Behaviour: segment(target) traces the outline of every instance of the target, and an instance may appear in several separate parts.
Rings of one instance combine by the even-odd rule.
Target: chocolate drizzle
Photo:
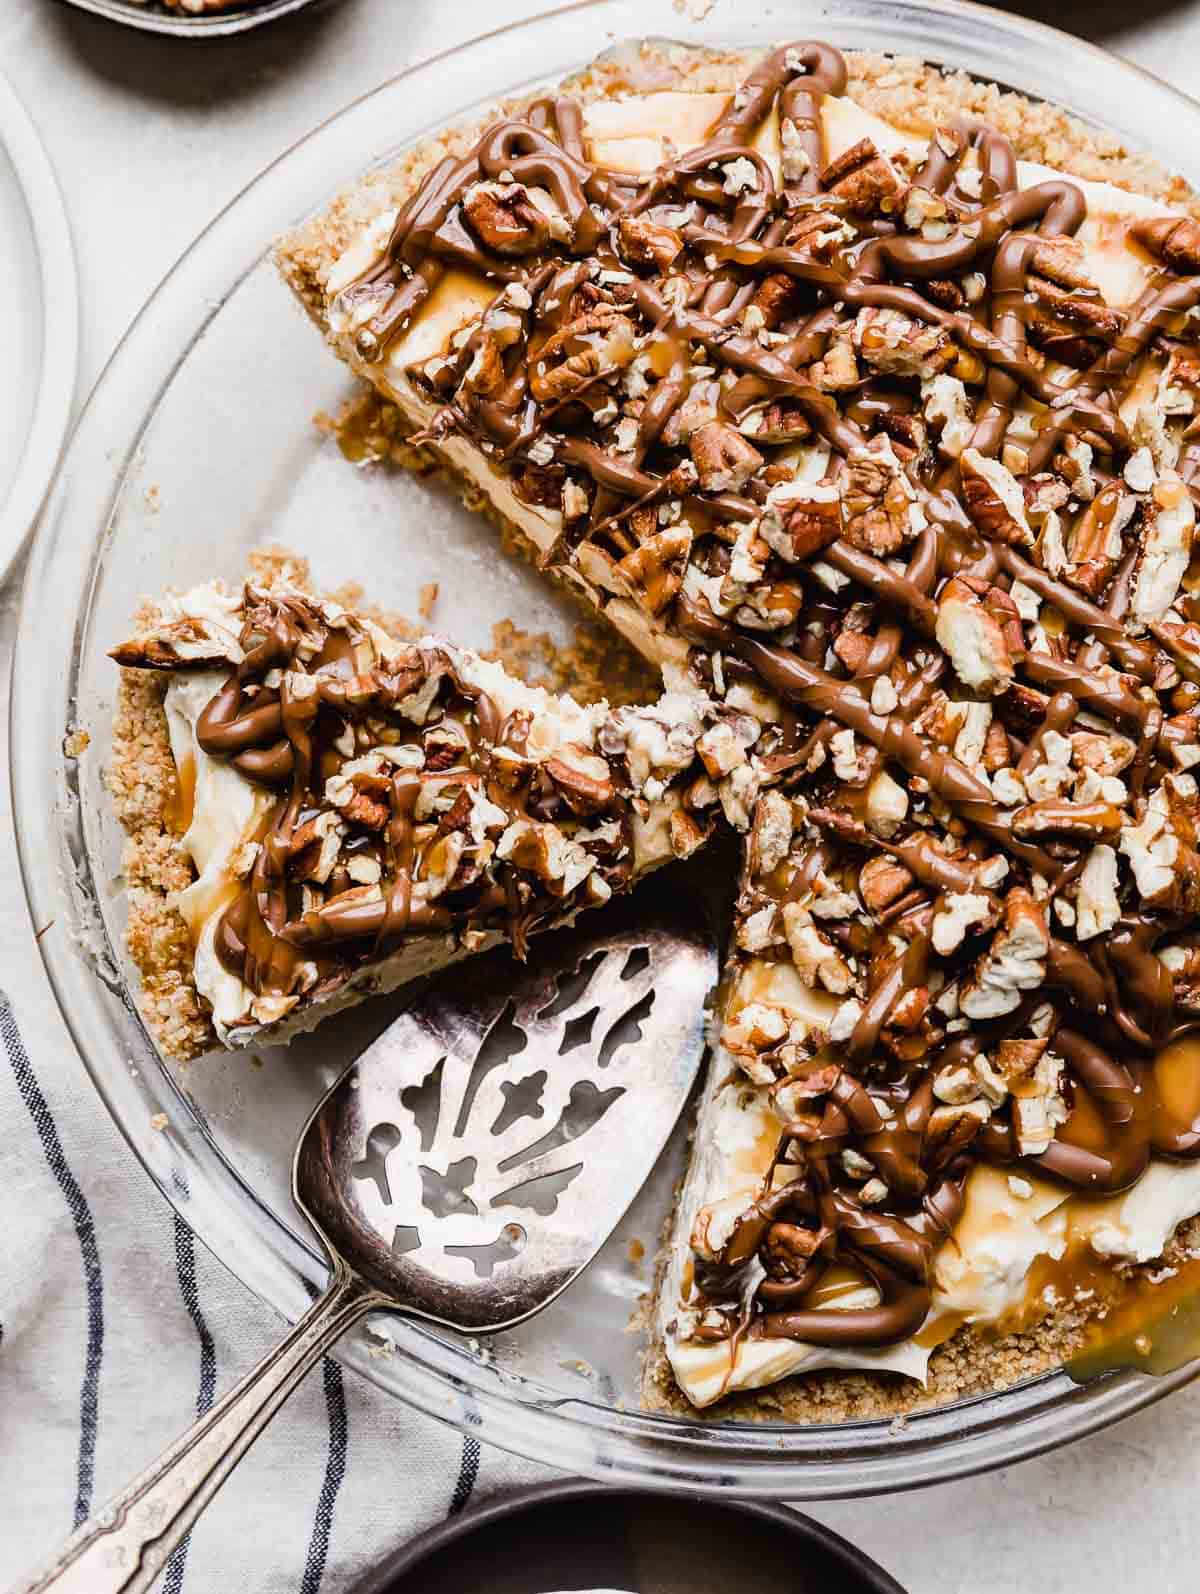
[[[245,992],[245,1013],[221,1019],[233,1029],[271,1025],[302,1002],[323,998],[374,969],[413,936],[448,935],[448,950],[467,950],[504,935],[522,956],[530,935],[628,887],[644,868],[696,849],[712,822],[689,798],[703,771],[696,745],[707,731],[753,747],[759,726],[697,692],[642,709],[592,709],[525,692],[499,670],[450,645],[395,643],[370,622],[282,582],[266,589],[247,585],[237,612],[237,645],[226,630],[198,667],[237,660],[195,721],[198,755],[228,763],[269,796],[262,819],[224,862],[224,903],[212,920],[212,946],[220,965]],[[204,619],[185,619],[113,651],[124,664],[185,671],[198,665],[177,643],[207,629]],[[638,823],[664,834],[643,850],[634,833]],[[506,711],[491,692],[516,693],[519,705]],[[635,775],[625,754],[630,738],[641,750]]]
[[[388,381],[381,365],[449,265],[495,282],[494,301],[456,345],[405,374],[438,410],[426,438],[470,437],[525,500],[562,512],[562,532],[544,557],[597,601],[637,604],[651,633],[690,643],[693,674],[718,696],[753,687],[783,704],[779,733],[759,748],[745,814],[751,825],[725,1043],[757,1086],[769,1088],[781,1129],[764,1185],[719,1245],[697,1235],[696,1338],[785,1337],[826,1344],[887,1344],[915,1333],[929,1308],[932,1255],[956,1224],[973,1160],[1019,1165],[1088,1193],[1127,1189],[1156,1155],[1200,1155],[1200,1136],[1163,1106],[1152,1059],[1200,1003],[1200,950],[1184,948],[1186,997],[1160,952],[1200,912],[1200,803],[1186,773],[1197,738],[1200,625],[1200,599],[1178,582],[1144,623],[1174,474],[1170,434],[1128,403],[1143,360],[1191,350],[1200,289],[1200,239],[1183,222],[1130,224],[1156,265],[1136,304],[1112,308],[1087,273],[1084,191],[1066,177],[1020,189],[1013,146],[974,121],[937,129],[924,158],[883,157],[868,139],[830,159],[822,136],[822,99],[846,92],[846,63],[826,44],[785,45],[757,64],[699,144],[638,179],[589,160],[583,108],[568,96],[542,98],[433,170],[397,218],[384,256],[331,307],[369,371]],[[384,947],[417,921],[408,784],[392,777],[382,895],[281,914],[282,870],[321,742],[314,717],[262,678],[283,643],[263,638],[244,686],[241,669],[206,712],[202,735],[250,776],[285,791],[250,889],[226,915],[233,958],[287,986],[297,958],[343,943]],[[775,963],[789,964],[839,1015],[824,1026],[751,987]],[[844,1311],[812,1304],[831,1266],[850,1264],[878,1304]],[[477,923],[511,912],[507,880],[478,895]],[[491,794],[492,733],[483,735],[473,726],[479,777]],[[1197,474],[1194,443],[1179,464],[1185,482]]]

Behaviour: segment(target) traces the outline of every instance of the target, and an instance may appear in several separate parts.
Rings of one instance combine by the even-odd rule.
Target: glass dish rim
[[[211,221],[157,287],[109,359],[77,422],[38,525],[22,596],[10,711],[12,808],[24,887],[34,924],[48,924],[52,904],[65,913],[63,926],[38,941],[57,1004],[100,1096],[153,1181],[222,1262],[266,1302],[294,1318],[308,1302],[304,1281],[315,1278],[315,1253],[271,1214],[212,1143],[173,1079],[126,1075],[92,1053],[82,1009],[112,999],[132,1011],[116,963],[101,946],[85,959],[67,925],[85,939],[96,930],[71,894],[91,869],[71,817],[72,761],[48,745],[45,705],[54,713],[55,690],[21,665],[36,654],[39,604],[56,569],[58,514],[76,460],[103,426],[106,395],[123,377],[157,319],[180,318],[171,295],[182,297],[191,276],[215,275],[227,296],[268,256],[272,240],[296,215],[257,232],[257,253],[234,274],[214,267],[219,244],[236,238],[246,201],[255,195],[272,202],[301,159],[421,75],[469,61],[495,43],[565,26],[581,13],[622,17],[625,0],[578,0],[530,19],[509,23],[412,65],[317,126],[273,161]],[[624,1410],[541,1388],[469,1357],[454,1345],[407,1327],[420,1339],[422,1356],[406,1350],[376,1363],[356,1340],[338,1351],[345,1362],[418,1409],[509,1450],[599,1478],[673,1488],[808,1500],[872,1494],[937,1483],[1039,1454],[1151,1404],[1200,1373],[1200,1361],[1159,1380],[1122,1372],[1080,1389],[1060,1371],[912,1416],[899,1424],[876,1418],[818,1425],[719,1423]],[[1167,95],[1200,131],[1200,104],[1152,76],[1053,28],[958,0],[854,0],[838,14],[839,29],[904,18],[992,30],[1014,43],[1037,40],[1102,60],[1109,75],[1144,82],[1159,102]],[[182,343],[172,343],[131,438],[127,427],[97,536],[73,549],[63,572],[81,586],[65,688],[77,678],[96,583],[121,482],[160,400],[224,301],[216,294]],[[219,1168],[188,1152],[201,1189],[181,1190],[161,1152],[166,1136],[139,1138],[128,1110],[131,1101],[168,1102],[207,1144]],[[677,17],[668,36],[717,42]],[[47,881],[42,859],[58,856],[67,878]],[[824,8],[810,0],[798,0],[807,21]],[[777,35],[790,21],[778,8],[769,25]],[[50,720],[68,728],[73,692],[65,692],[66,717]],[[340,168],[342,186],[364,166]],[[576,61],[592,53],[580,42]],[[640,37],[666,37],[643,27]]]

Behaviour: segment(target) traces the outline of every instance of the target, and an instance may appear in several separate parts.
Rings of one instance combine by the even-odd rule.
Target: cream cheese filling
[[[1200,1163],[1154,1162],[1131,1189],[1104,1201],[1079,1196],[1021,1169],[1017,1176],[980,1164],[969,1176],[964,1210],[952,1238],[935,1256],[931,1308],[919,1334],[897,1345],[879,1348],[827,1347],[789,1340],[751,1340],[738,1343],[732,1365],[728,1343],[705,1344],[682,1337],[677,1325],[691,1298],[691,1232],[699,1210],[721,1203],[731,1217],[757,1197],[775,1149],[779,1124],[765,1091],[743,1079],[733,1056],[718,1047],[696,1129],[694,1156],[677,1210],[659,1305],[659,1328],[677,1381],[692,1404],[702,1409],[732,1391],[758,1389],[795,1373],[834,1369],[898,1372],[924,1385],[931,1351],[961,1323],[999,1330],[1019,1327],[1037,1307],[1033,1274],[1038,1261],[1065,1262],[1085,1254],[1112,1261],[1148,1262],[1160,1255],[1182,1222],[1200,1212]],[[750,961],[740,978],[734,1001],[764,999],[778,1002],[803,992],[793,1010],[816,1023],[828,1020],[837,1002],[801,985],[790,965]],[[872,1287],[819,1305],[828,1310],[875,1305],[879,1297]]]

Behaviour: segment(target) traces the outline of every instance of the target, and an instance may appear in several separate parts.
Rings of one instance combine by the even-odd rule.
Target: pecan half
[[[538,252],[546,246],[550,236],[549,220],[530,198],[524,186],[517,183],[477,183],[467,190],[462,201],[463,215],[473,233],[485,247],[502,256],[522,256]]]
[[[712,420],[692,433],[689,444],[691,455],[696,467],[701,489],[711,492],[739,491],[763,463],[763,457],[743,435],[727,423]]]
[[[848,210],[858,215],[872,215],[881,213],[890,201],[894,202],[901,192],[902,185],[891,163],[881,155],[872,140],[864,137],[829,163],[821,174],[821,186],[844,201]]]
[[[683,236],[670,227],[655,223],[642,216],[621,216],[618,231],[622,253],[628,261],[636,264],[653,265],[663,274],[668,270],[683,248]]]
[[[1182,274],[1194,274],[1200,271],[1200,223],[1189,218],[1168,216],[1136,221],[1129,227],[1129,235],[1170,268]]]
[[[1125,316],[1098,296],[1084,295],[1043,278],[1031,275],[1027,280],[1027,291],[1036,296],[1036,303],[1029,305],[1026,321],[1030,341],[1064,363],[1083,367],[1119,335],[1125,323]],[[1072,338],[1078,343],[1081,358],[1074,357]]]
[[[960,457],[960,473],[963,496],[968,513],[981,535],[1014,545],[1032,546],[1035,539],[1027,518],[1023,492],[1015,477],[1003,464],[973,448],[966,448]]]

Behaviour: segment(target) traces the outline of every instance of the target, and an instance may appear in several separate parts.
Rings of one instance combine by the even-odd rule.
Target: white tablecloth
[[[28,1568],[157,1452],[279,1335],[280,1323],[194,1241],[139,1170],[91,1088],[55,1008],[37,954],[21,895],[3,781],[0,795],[0,1183],[0,1587]],[[501,19],[547,8],[531,0],[481,7],[468,0],[354,0],[226,45],[191,48],[117,29],[49,0],[0,0],[0,63],[34,115],[60,174],[77,240],[83,303],[83,394],[147,293],[207,219],[272,157],[327,114],[405,65]],[[1194,1589],[1200,1522],[1195,1508],[1200,1389],[1056,1456],[912,1496],[823,1506],[814,1512],[878,1558],[916,1594],[1001,1594],[1035,1585],[1043,1594],[1081,1594],[1097,1584],[1180,1594]],[[404,1538],[485,1494],[546,1475],[413,1414],[326,1360],[245,1460],[162,1581],[168,1590],[335,1591]],[[1156,5],[1137,27],[1136,8],[1080,1],[1054,8],[1059,24],[1110,30],[1106,41],[1176,81],[1199,80],[1200,4]],[[0,589],[0,650],[10,652],[19,576]]]

